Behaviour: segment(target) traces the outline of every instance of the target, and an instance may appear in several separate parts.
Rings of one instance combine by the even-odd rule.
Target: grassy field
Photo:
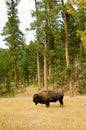
[[[64,106],[62,107],[60,107],[59,102],[55,103],[51,103],[49,108],[45,108],[47,107],[44,105],[38,104],[36,107],[35,105],[32,101],[32,96],[24,96],[24,97],[6,98],[0,98],[0,130],[86,130],[86,106],[85,104],[86,100],[86,96],[77,96],[70,98],[72,97],[66,96],[64,98]]]

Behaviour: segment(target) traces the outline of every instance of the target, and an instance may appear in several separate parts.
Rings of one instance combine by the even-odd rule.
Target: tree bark
[[[44,87],[47,91],[48,90],[48,86],[47,75],[47,56],[46,55],[47,43],[45,42],[44,46],[45,50],[44,59]],[[46,35],[46,34],[45,33],[45,35]]]
[[[37,37],[37,44],[38,42],[37,49],[37,68],[38,80],[38,89],[42,88],[41,87],[41,83],[40,74],[40,67],[39,54],[39,41]]]

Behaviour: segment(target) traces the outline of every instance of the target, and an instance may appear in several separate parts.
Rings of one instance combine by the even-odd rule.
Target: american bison
[[[64,94],[60,92],[53,91],[49,90],[46,90],[42,91],[33,95],[33,101],[35,104],[35,105],[39,104],[37,103],[44,104],[48,107],[50,104],[50,102],[54,102],[59,101],[59,102],[62,107],[63,103],[63,100]]]

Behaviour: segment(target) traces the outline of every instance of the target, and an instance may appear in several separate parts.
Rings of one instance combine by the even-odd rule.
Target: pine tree
[[[37,12],[34,12],[33,15],[37,14],[38,15],[38,19],[31,24],[33,28],[37,27],[37,23],[39,23],[39,25],[37,35],[39,35],[40,43],[43,43],[44,47],[44,68],[43,66],[44,70],[44,85],[45,89],[48,89],[48,79],[50,78],[48,78],[50,74],[48,68],[49,70],[50,66],[55,66],[55,65],[56,62],[55,62],[51,63],[53,59],[55,59],[57,60],[55,61],[59,60],[55,58],[54,57],[54,55],[52,55],[56,53],[55,45],[56,47],[55,43],[56,44],[59,42],[60,45],[60,42],[55,40],[58,38],[56,37],[60,37],[56,35],[60,34],[59,21],[58,19],[57,21],[58,16],[57,14],[59,13],[59,9],[57,8],[57,4],[56,0],[53,1],[49,0],[42,0],[44,1],[40,1],[37,7],[38,7],[38,8]],[[57,72],[55,71],[55,73],[59,73]],[[52,69],[55,67],[50,68]],[[56,79],[55,75],[53,78],[55,77]],[[55,56],[56,57],[57,57],[59,56]],[[53,53],[51,53],[52,51]],[[52,65],[53,63],[54,65]],[[56,66],[55,68],[57,68]],[[60,57],[59,59],[60,60]]]
[[[8,8],[7,12],[8,20],[6,23],[4,28],[3,29],[3,33],[1,34],[5,36],[4,41],[6,41],[6,45],[9,47],[10,51],[11,54],[13,58],[14,70],[14,83],[17,88],[18,83],[17,74],[17,54],[19,47],[21,47],[24,43],[24,38],[23,38],[24,36],[22,32],[20,31],[19,26],[20,22],[17,15],[18,15],[17,5],[19,5],[13,0],[9,1],[7,0],[6,3],[6,4]]]

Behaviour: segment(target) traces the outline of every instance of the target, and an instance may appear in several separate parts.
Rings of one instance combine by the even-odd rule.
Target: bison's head
[[[37,105],[39,102],[39,95],[38,94],[34,94],[33,97],[33,102]]]

